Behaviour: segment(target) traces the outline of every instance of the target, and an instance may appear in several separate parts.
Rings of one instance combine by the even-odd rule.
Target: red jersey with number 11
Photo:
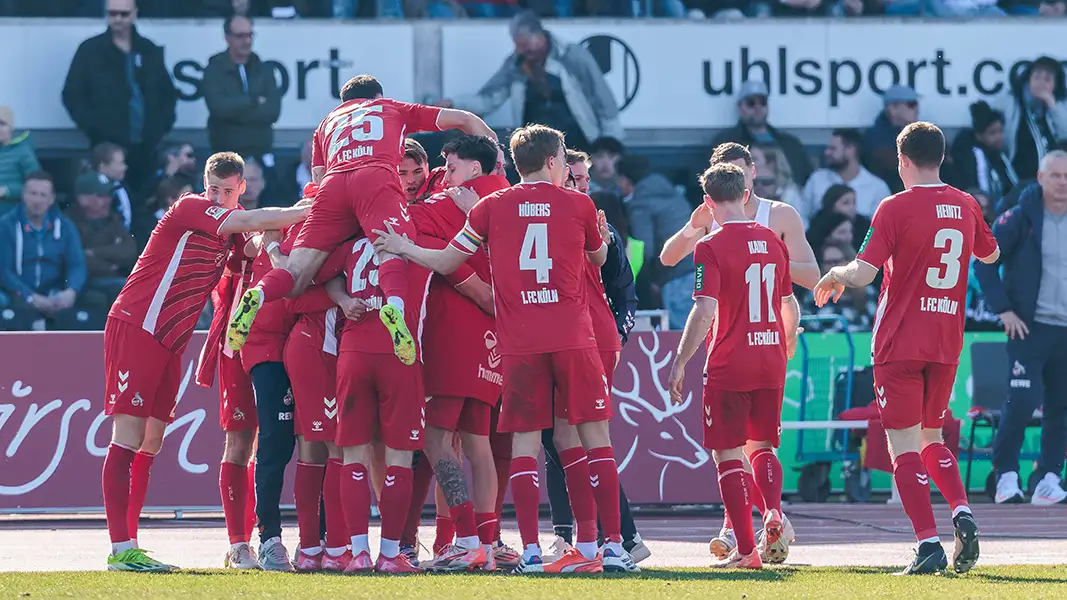
[[[958,365],[962,346],[970,256],[985,258],[996,252],[997,244],[976,200],[958,189],[942,184],[934,186],[917,186],[884,200],[876,210],[871,226],[857,259],[876,268],[884,268],[884,277],[873,330],[872,348],[874,364],[912,360]]]
[[[395,172],[403,157],[405,136],[423,131],[440,131],[437,121],[442,109],[388,99],[356,100],[343,103],[328,115],[315,130],[312,147],[312,167],[325,167],[328,173],[343,172],[370,165],[387,167]]]

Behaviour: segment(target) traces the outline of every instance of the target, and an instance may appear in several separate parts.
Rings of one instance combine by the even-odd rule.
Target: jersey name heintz
[[[962,214],[961,207],[954,205],[938,204],[936,207],[937,217],[940,219],[962,219]]]

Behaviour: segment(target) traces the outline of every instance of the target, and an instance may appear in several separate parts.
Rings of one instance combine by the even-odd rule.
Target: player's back
[[[695,253],[696,268],[695,295],[715,298],[717,302],[716,319],[712,329],[706,370],[709,382],[722,389],[736,391],[777,388],[784,385],[786,366],[786,340],[781,313],[782,299],[792,294],[788,252],[783,241],[770,229],[752,221],[730,221],[698,243]]]
[[[989,255],[997,248],[976,199],[957,189],[944,184],[933,186],[917,186],[886,199],[879,206],[858,258],[876,267],[884,266],[884,278],[874,325],[873,351],[876,363],[907,360],[918,360],[951,364],[957,363],[962,346],[969,266],[972,254]]]
[[[319,126],[314,135],[312,166],[325,166],[328,173],[347,171],[366,166],[380,166],[395,170],[403,158],[404,140],[407,135],[423,131],[438,131],[437,119],[441,109],[381,98],[372,100],[361,99],[345,102],[329,113]]]

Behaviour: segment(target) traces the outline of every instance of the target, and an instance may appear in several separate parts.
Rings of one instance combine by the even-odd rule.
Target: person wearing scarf
[[[994,204],[1011,191],[1020,181],[1006,150],[1005,123],[1004,113],[991,107],[985,101],[979,101],[970,105],[972,121],[972,129],[960,131],[953,143],[951,154],[959,179],[959,187],[963,189],[977,188]]]
[[[1054,148],[1058,141],[1067,139],[1067,84],[1064,69],[1056,59],[1043,55],[1036,60],[1017,77],[1013,77],[1011,94],[1004,100],[1003,105],[1006,152],[1016,173],[1023,179],[1030,179],[1035,176],[1041,159]]]

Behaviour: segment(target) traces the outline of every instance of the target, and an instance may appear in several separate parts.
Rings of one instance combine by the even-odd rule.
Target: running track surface
[[[795,504],[784,508],[796,528],[797,538],[787,564],[830,566],[900,566],[910,561],[914,538],[901,507],[876,504]],[[4,516],[0,518],[0,547],[12,551],[0,552],[0,571],[53,570],[102,570],[109,543],[103,521],[98,518],[50,518]],[[1067,561],[1067,505],[1040,509],[1029,505],[1001,506],[982,504],[973,507],[983,535],[981,564],[1062,564]],[[218,568],[228,545],[221,519],[187,518],[180,520],[162,518],[142,520],[140,541],[161,560],[189,568]],[[704,516],[638,516],[638,528],[653,554],[642,566],[666,568],[707,566],[712,561],[706,543],[720,530],[721,515],[711,514]],[[950,553],[952,535],[950,513],[946,505],[935,505],[943,542]],[[513,519],[505,519],[504,539],[514,547],[520,546]],[[288,523],[283,536],[291,552],[297,540],[295,525]],[[424,520],[422,532],[424,545],[432,541],[432,523]],[[371,527],[372,549],[377,547],[378,527]],[[542,535],[542,546],[547,550],[552,540],[549,535]],[[548,532],[549,520],[541,517],[542,532]]]

